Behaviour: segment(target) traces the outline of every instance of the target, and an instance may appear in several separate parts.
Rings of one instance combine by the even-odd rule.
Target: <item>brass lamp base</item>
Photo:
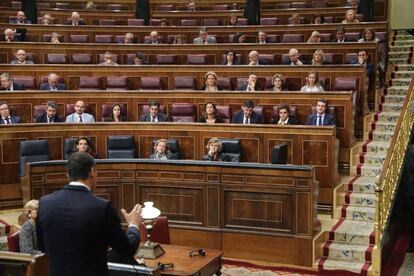
[[[148,259],[155,259],[159,257],[165,253],[165,252],[162,248],[159,243],[157,243],[151,242],[150,244],[146,243],[145,244],[140,246],[137,255],[139,256],[137,257],[142,257]]]

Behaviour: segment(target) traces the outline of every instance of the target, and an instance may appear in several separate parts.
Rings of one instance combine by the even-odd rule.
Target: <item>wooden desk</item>
[[[145,264],[151,267],[156,267],[159,261],[164,264],[169,263],[174,263],[174,268],[167,268],[161,271],[161,275],[170,276],[208,276],[213,274],[220,275],[221,265],[221,260],[223,253],[221,250],[213,249],[205,249],[206,255],[204,256],[189,257],[189,252],[197,248],[188,247],[184,246],[170,245],[163,244],[162,247],[165,251],[165,254],[154,260],[148,259],[145,260]]]

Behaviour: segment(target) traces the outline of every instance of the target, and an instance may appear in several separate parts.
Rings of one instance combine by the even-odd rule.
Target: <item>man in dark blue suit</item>
[[[21,90],[25,90],[25,89],[24,85],[16,83],[13,79],[9,73],[4,73],[0,75],[0,80],[1,86],[0,90],[12,91]]]
[[[54,73],[50,73],[48,76],[48,83],[42,83],[40,86],[40,90],[55,91],[66,90],[66,85],[63,83],[59,83],[59,77],[58,75]]]
[[[242,107],[242,111],[237,112],[233,115],[231,123],[246,124],[262,124],[263,122],[263,117],[259,114],[253,111],[255,105],[254,105],[253,101],[249,100],[246,100],[243,105]]]
[[[3,124],[16,124],[21,123],[21,118],[17,116],[11,116],[10,114],[10,110],[9,106],[6,102],[2,101],[1,103],[0,101],[0,125]]]
[[[358,53],[358,57],[356,60],[352,61],[352,64],[359,65],[364,65],[366,69],[366,73],[368,77],[371,77],[373,73],[373,67],[372,63],[368,62],[369,57],[367,51],[365,50],[359,50]]]
[[[39,248],[49,256],[50,264],[50,271],[52,276],[64,276],[75,275],[79,276],[108,275],[107,260],[107,254],[108,246],[125,257],[132,257],[137,250],[140,240],[139,226],[141,222],[141,206],[137,204],[129,214],[123,209],[121,210],[129,227],[126,235],[121,226],[119,217],[109,201],[96,196],[91,192],[95,189],[97,177],[96,167],[94,158],[87,153],[79,152],[71,155],[67,163],[67,170],[70,183],[54,193],[44,196],[40,199],[38,212],[37,229]]]
[[[66,120],[62,117],[57,115],[57,109],[58,107],[56,102],[54,101],[48,101],[46,104],[45,112],[41,115],[35,118],[35,123],[52,123],[63,122]]]
[[[11,18],[10,23],[15,24],[31,24],[31,23],[26,17],[24,12],[22,11],[18,11],[17,16],[16,14],[16,19],[12,19]]]
[[[336,120],[334,116],[326,113],[327,107],[327,101],[323,99],[319,99],[317,102],[316,111],[316,113],[309,115],[307,120],[306,125],[327,126],[335,126],[336,124]]]

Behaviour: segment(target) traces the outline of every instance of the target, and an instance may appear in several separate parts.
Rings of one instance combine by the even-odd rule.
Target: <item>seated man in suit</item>
[[[134,44],[135,42],[134,34],[130,32],[128,32],[127,34],[126,32],[124,39],[121,43],[124,44]]]
[[[48,101],[46,104],[45,112],[41,115],[35,118],[35,123],[49,123],[64,122],[64,119],[60,116],[57,115],[57,110],[58,106],[56,102],[54,101]]]
[[[48,76],[48,82],[46,83],[42,83],[40,86],[40,90],[55,91],[66,90],[66,85],[63,83],[59,83],[59,78],[60,78],[57,74],[53,73],[50,73]]]
[[[334,127],[336,124],[336,120],[334,116],[326,113],[328,105],[327,101],[324,99],[319,99],[317,102],[316,111],[317,112],[310,115],[309,115],[307,120],[306,125],[327,126],[333,125]]]
[[[289,50],[289,53],[290,65],[294,65],[296,66],[303,65],[303,63],[300,59],[300,54],[298,50],[294,48],[293,48]]]
[[[6,103],[8,102],[1,101],[0,104],[0,124],[14,124],[21,123],[21,118],[17,116],[11,116],[10,113],[10,109],[8,104]]]
[[[80,14],[78,12],[74,11],[73,11],[71,15],[71,17],[66,23],[66,25],[78,26],[79,25],[85,25],[85,23],[81,20],[80,19]]]
[[[145,40],[144,43],[145,44],[153,44],[151,45],[157,44],[161,44],[160,38],[158,32],[156,31],[152,31],[149,36],[149,40]]]
[[[199,37],[195,38],[194,37],[193,44],[215,44],[217,43],[216,38],[208,35],[208,31],[206,27],[201,27],[199,30]]]
[[[150,101],[149,104],[149,112],[141,116],[139,121],[144,122],[166,122],[170,121],[169,117],[167,115],[160,112],[159,111],[160,107],[160,103],[157,101]]]
[[[263,31],[259,31],[258,34],[258,43],[260,44],[264,44],[268,43],[267,33]]]
[[[16,32],[17,31],[10,28],[6,28],[8,29],[5,29],[4,33],[4,37],[5,41],[11,43],[9,42],[21,41],[21,39],[15,36]]]
[[[254,50],[250,52],[248,56],[249,60],[249,64],[247,65],[251,66],[254,66],[263,65],[259,58],[259,53],[256,51]]]
[[[248,78],[247,83],[243,83],[238,89],[240,91],[253,92],[261,90],[257,83],[257,76],[254,74],[250,74]]]
[[[26,52],[22,49],[16,51],[15,55],[16,59],[10,62],[10,64],[20,65],[23,64],[34,64],[34,62],[30,60],[27,60]]]
[[[141,52],[137,52],[139,53],[136,53],[134,60],[134,64],[137,65],[146,65],[149,63],[146,61],[145,54]]]
[[[26,17],[24,12],[22,11],[18,11],[16,17],[16,19],[12,19],[11,18],[10,23],[15,24],[31,24],[31,23]]]
[[[13,79],[9,73],[4,73],[0,75],[1,88],[0,90],[13,91],[21,90],[25,90],[25,89],[24,85],[16,83]]]
[[[259,114],[253,111],[253,110],[255,106],[252,100],[245,100],[243,104],[242,109],[243,110],[238,112],[233,115],[231,123],[246,124],[262,124],[263,122],[263,117]]]
[[[278,108],[278,117],[276,117],[272,120],[272,124],[283,125],[297,125],[298,123],[296,118],[289,116],[290,112],[290,108],[289,105],[285,104],[281,104]]]
[[[362,49],[358,51],[358,58],[352,62],[352,64],[359,65],[364,65],[366,69],[366,73],[368,77],[371,77],[373,73],[373,67],[372,63],[368,62],[369,57],[367,51]]]
[[[99,64],[99,65],[106,66],[115,66],[119,65],[119,64],[113,61],[113,58],[112,53],[107,51],[107,52],[104,53],[104,61],[100,63]]]
[[[336,30],[336,35],[335,39],[332,40],[332,42],[341,43],[348,42],[345,36],[345,29],[342,27],[338,27]]]
[[[84,101],[80,100],[75,103],[75,108],[74,106],[75,112],[71,114],[66,117],[66,123],[88,123],[95,122],[95,121],[94,117],[90,114],[85,112],[86,108]]]
[[[129,229],[123,231],[118,213],[109,201],[93,194],[96,187],[97,175],[95,160],[88,152],[78,152],[71,155],[67,163],[67,173],[70,183],[59,190],[40,198],[36,228],[39,247],[49,258],[50,275],[108,275],[107,258],[108,246],[124,257],[132,258],[140,243],[141,206],[137,203],[129,214],[124,208],[121,211]]]

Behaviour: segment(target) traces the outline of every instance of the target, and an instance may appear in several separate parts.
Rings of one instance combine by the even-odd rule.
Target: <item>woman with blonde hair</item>
[[[163,160],[165,160],[174,159],[172,154],[169,149],[168,141],[165,139],[160,139],[156,141],[154,147],[154,153],[150,155],[150,159]]]
[[[38,254],[42,252],[39,250],[36,231],[36,222],[38,213],[39,204],[39,200],[29,200],[24,206],[24,214],[28,219],[23,223],[19,237],[19,245],[21,253],[34,254]]]
[[[325,57],[324,51],[321,49],[316,49],[313,55],[312,61],[312,65],[319,66],[319,65],[323,65]]]
[[[307,42],[308,43],[320,43],[320,33],[317,31],[313,31]]]
[[[218,85],[218,77],[216,73],[212,71],[210,71],[206,73],[204,77],[205,81],[205,83],[201,89],[202,91],[211,92],[216,92],[220,90],[222,90]]]
[[[316,71],[311,71],[307,74],[306,81],[306,85],[305,85],[301,88],[300,92],[324,92],[324,88],[320,85],[319,80],[319,73]]]
[[[359,23],[359,19],[358,21],[357,16],[355,10],[349,9],[351,10],[347,10],[345,14],[345,19],[341,22],[344,24],[346,24]]]
[[[284,89],[284,78],[282,74],[275,74],[273,77],[272,81],[273,85],[272,91],[275,92],[282,92]]]

